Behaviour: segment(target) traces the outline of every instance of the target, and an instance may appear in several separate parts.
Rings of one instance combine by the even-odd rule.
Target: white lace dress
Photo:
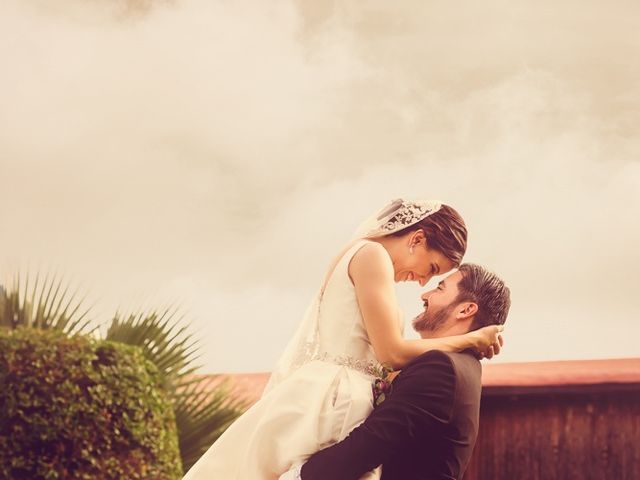
[[[313,315],[315,309],[317,334],[313,351],[298,352],[299,357],[284,377],[272,382],[261,399],[230,426],[188,472],[183,480],[275,480],[293,466],[302,463],[311,454],[345,438],[350,431],[364,420],[372,410],[372,384],[379,367],[365,329],[353,286],[348,274],[348,266],[352,257],[368,240],[360,240],[350,247],[337,263],[322,293],[318,308],[309,308]],[[362,478],[379,479],[379,469]]]

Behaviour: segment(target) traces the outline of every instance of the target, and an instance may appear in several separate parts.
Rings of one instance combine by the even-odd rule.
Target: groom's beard
[[[432,333],[437,331],[443,327],[455,306],[454,304],[451,304],[446,307],[444,307],[437,311],[430,311],[428,307],[423,313],[414,318],[412,324],[415,331],[419,332],[423,331]]]

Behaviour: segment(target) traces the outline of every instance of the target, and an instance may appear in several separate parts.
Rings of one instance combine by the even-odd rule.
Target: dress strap
[[[332,278],[338,265],[344,260],[348,258],[349,262],[353,256],[364,244],[369,243],[373,243],[373,241],[366,239],[359,239],[349,245],[342,250],[334,259],[332,264],[325,277],[321,286],[319,296],[321,300],[325,290]]]

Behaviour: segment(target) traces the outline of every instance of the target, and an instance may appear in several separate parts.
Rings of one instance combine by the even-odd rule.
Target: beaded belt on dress
[[[294,364],[297,367],[313,361],[320,361],[332,363],[338,365],[347,367],[368,375],[384,379],[390,370],[375,360],[370,360],[355,358],[351,356],[335,356],[331,355],[327,352],[317,353],[313,353],[307,350],[298,355]]]

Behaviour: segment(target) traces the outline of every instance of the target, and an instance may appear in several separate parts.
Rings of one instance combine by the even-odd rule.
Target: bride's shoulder
[[[351,259],[349,267],[350,271],[355,268],[359,270],[364,269],[369,270],[373,269],[378,270],[387,270],[390,266],[392,269],[392,263],[388,253],[384,246],[377,242],[371,241],[367,241],[355,252]]]
[[[388,257],[387,251],[381,243],[375,241],[369,240],[361,240],[358,245],[357,251],[355,252],[354,256],[363,255],[368,255],[372,257],[378,256],[381,258]]]

